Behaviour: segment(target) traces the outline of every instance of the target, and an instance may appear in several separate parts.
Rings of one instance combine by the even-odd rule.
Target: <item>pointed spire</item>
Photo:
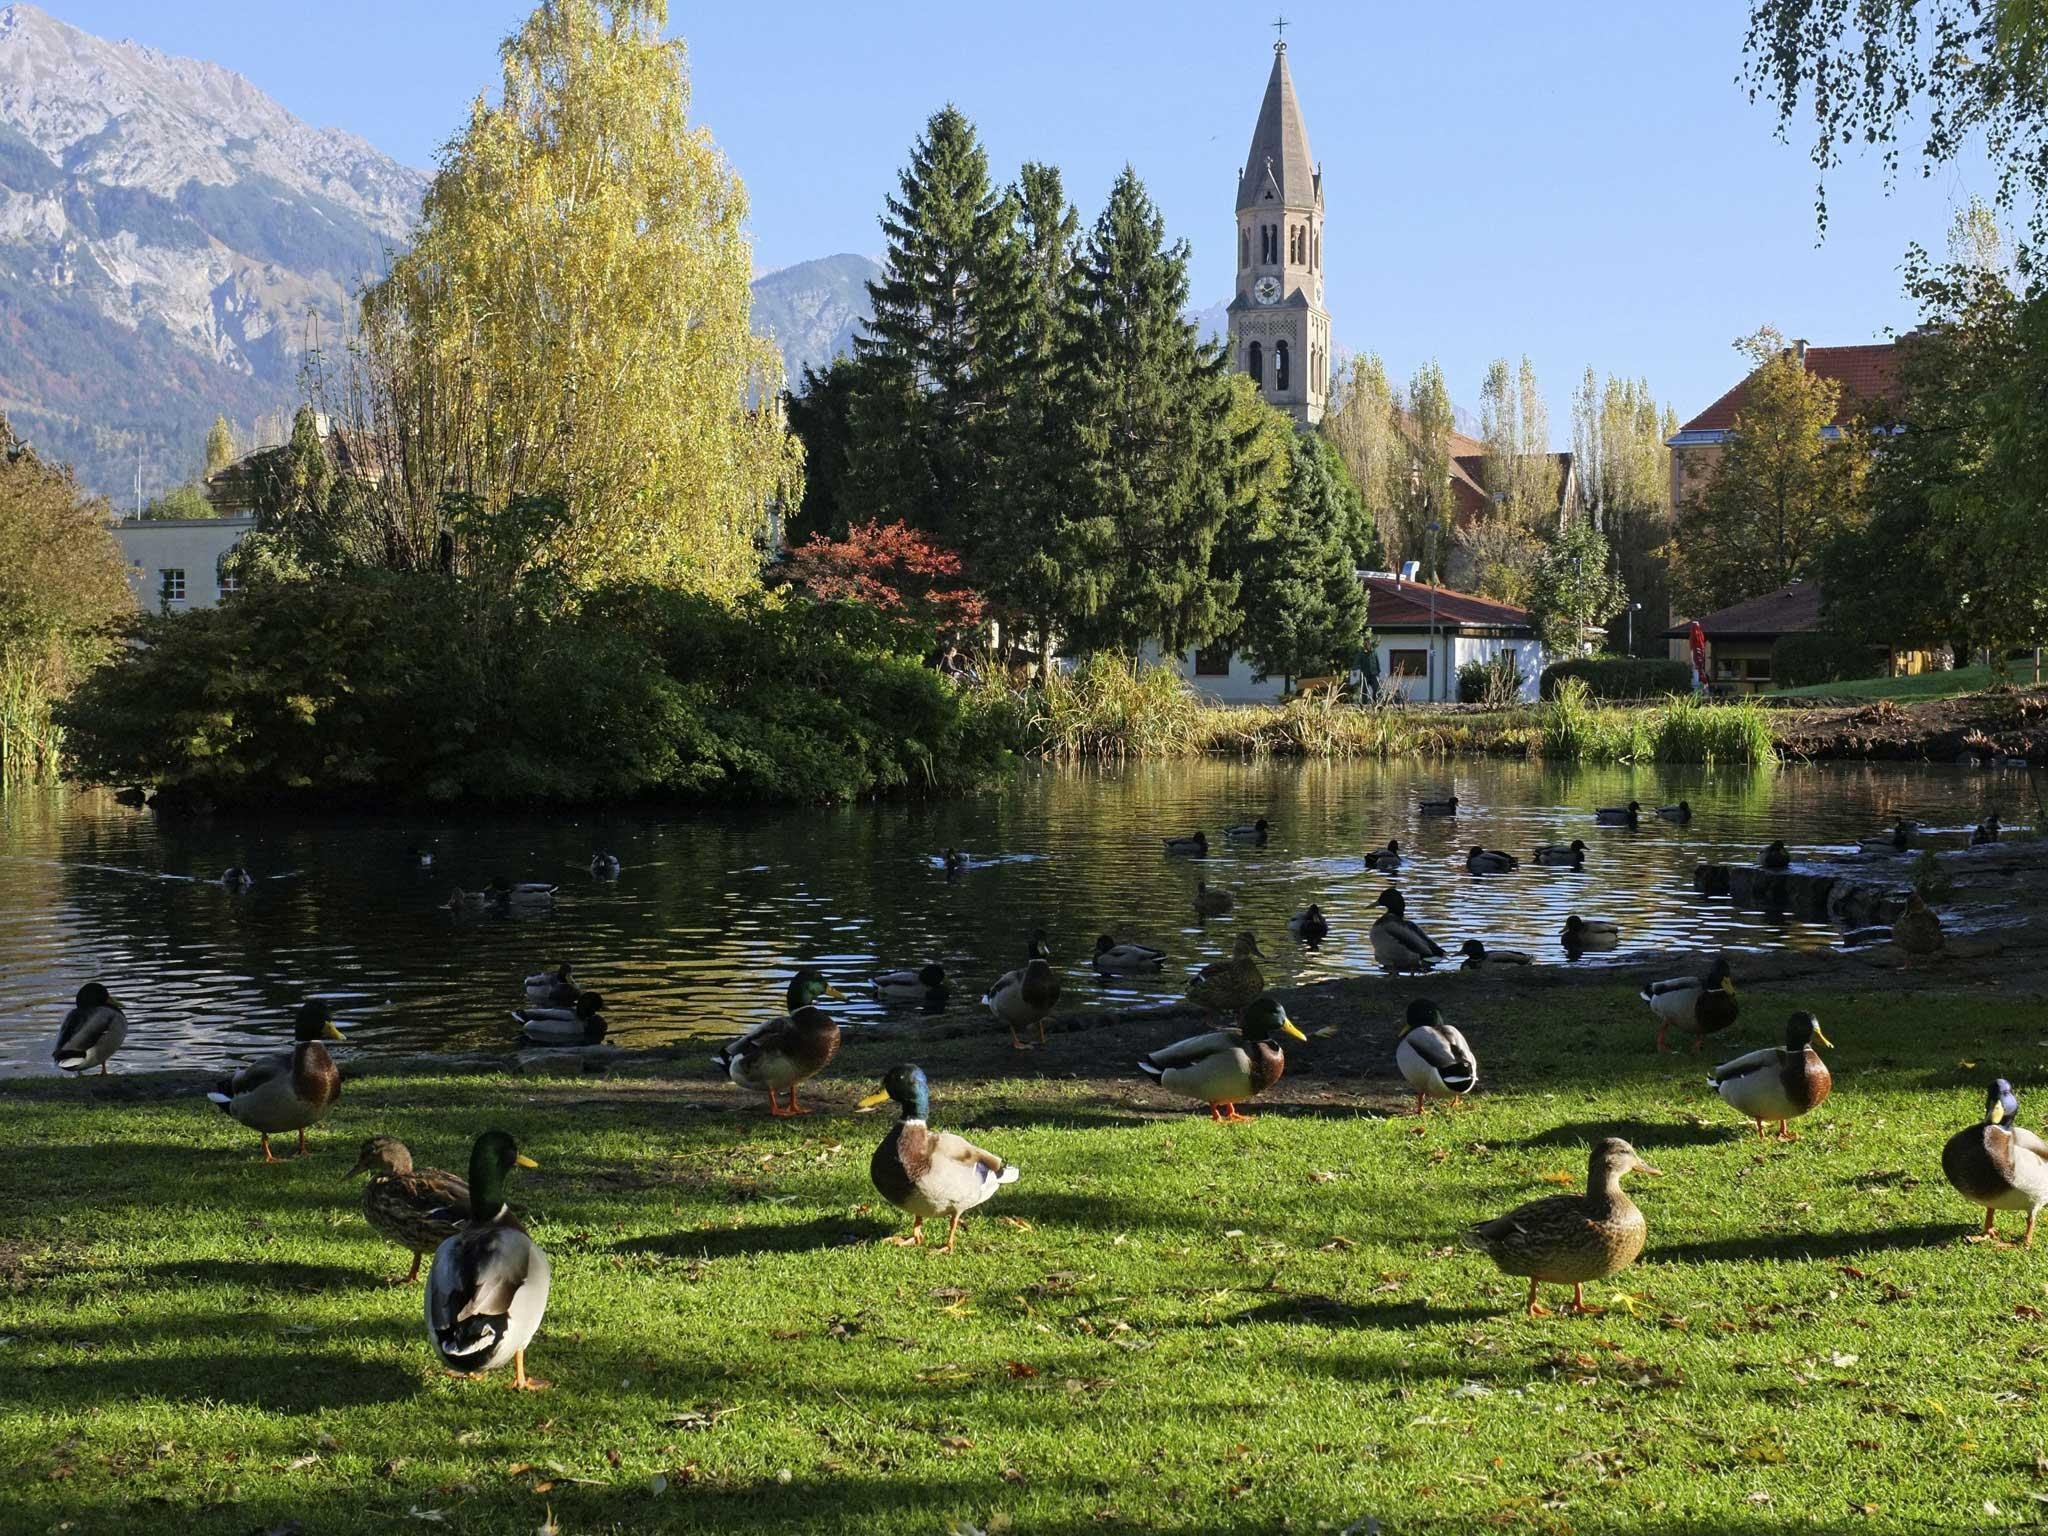
[[[1320,193],[1306,130],[1289,71],[1285,41],[1276,44],[1273,67],[1241,177],[1237,206],[1240,210],[1260,206],[1304,208],[1316,206]]]

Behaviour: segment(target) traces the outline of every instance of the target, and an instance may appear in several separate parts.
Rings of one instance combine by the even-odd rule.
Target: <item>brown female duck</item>
[[[414,1255],[410,1271],[402,1278],[394,1278],[389,1284],[408,1284],[418,1279],[423,1256],[435,1250],[462,1227],[471,1200],[466,1180],[440,1169],[415,1170],[409,1149],[394,1137],[379,1134],[364,1141],[357,1162],[344,1178],[369,1173],[363,1196],[363,1213],[371,1227]]]
[[[1503,1273],[1529,1277],[1528,1314],[1534,1316],[1548,1315],[1537,1299],[1538,1283],[1570,1284],[1573,1288],[1573,1312],[1584,1313],[1599,1310],[1587,1306],[1582,1293],[1585,1282],[1607,1278],[1627,1267],[1641,1253],[1646,1237],[1646,1218],[1620,1188],[1623,1175],[1630,1172],[1657,1173],[1626,1140],[1610,1137],[1596,1144],[1590,1155],[1587,1193],[1583,1195],[1559,1195],[1533,1201],[1468,1230],[1467,1242],[1489,1255]]]

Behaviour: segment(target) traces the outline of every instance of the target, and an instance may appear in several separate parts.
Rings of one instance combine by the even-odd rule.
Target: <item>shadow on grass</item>
[[[420,1389],[420,1374],[396,1365],[350,1359],[332,1350],[295,1351],[261,1347],[244,1337],[225,1348],[208,1348],[202,1341],[192,1353],[155,1352],[147,1359],[93,1358],[80,1363],[12,1372],[13,1390],[29,1401],[53,1398],[68,1408],[95,1402],[136,1403],[150,1401],[204,1405],[223,1404],[286,1413],[321,1413],[348,1406],[395,1402],[414,1396]]]
[[[1437,1307],[1420,1300],[1391,1300],[1379,1302],[1353,1302],[1322,1295],[1302,1295],[1276,1298],[1226,1319],[1229,1325],[1264,1322],[1305,1324],[1334,1329],[1376,1329],[1400,1331],[1438,1324],[1474,1323],[1499,1315],[1498,1309],[1478,1307]]]
[[[1662,1263],[1758,1260],[1840,1259],[1875,1252],[1933,1248],[1951,1245],[1974,1229],[1957,1223],[1923,1223],[1916,1226],[1819,1233],[1765,1235],[1656,1246],[1644,1257]]]
[[[627,1239],[611,1245],[613,1251],[686,1260],[816,1252],[836,1248],[870,1245],[901,1229],[898,1224],[833,1215],[802,1222],[749,1224],[737,1228],[715,1227]]]
[[[1599,1140],[1618,1135],[1646,1153],[1661,1147],[1716,1145],[1756,1136],[1752,1124],[1693,1124],[1682,1121],[1654,1122],[1636,1119],[1567,1122],[1530,1136],[1503,1142],[1506,1146],[1533,1147],[1565,1146],[1588,1150]]]
[[[363,1266],[281,1260],[244,1260],[192,1259],[141,1266],[135,1273],[145,1280],[226,1285],[310,1294],[340,1290],[381,1289],[383,1276]]]

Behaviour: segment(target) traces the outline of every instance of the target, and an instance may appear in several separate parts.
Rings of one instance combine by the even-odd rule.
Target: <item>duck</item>
[[[408,863],[420,869],[429,869],[434,866],[435,858],[433,852],[414,845],[407,848],[405,856]]]
[[[1490,949],[1479,939],[1468,939],[1461,945],[1460,952],[1465,958],[1460,969],[1469,970],[1509,966],[1519,967],[1533,965],[1533,956],[1521,951]]]
[[[573,978],[571,962],[561,962],[553,972],[545,970],[528,975],[523,982],[524,995],[531,1002],[545,1006],[566,1007],[574,1003],[581,990]]]
[[[1646,983],[1638,992],[1659,1022],[1657,1050],[1667,1050],[1667,1032],[1674,1026],[1692,1031],[1694,1038],[1693,1051],[1698,1052],[1707,1036],[1733,1025],[1739,1010],[1735,986],[1726,956],[1717,956],[1704,977],[1686,976]]]
[[[588,1046],[604,1041],[608,1027],[601,1015],[604,1004],[602,996],[594,991],[585,991],[578,994],[571,1006],[531,1006],[512,1010],[512,1017],[520,1026],[522,1039],[536,1045]]]
[[[1449,796],[1439,797],[1423,797],[1418,802],[1418,813],[1425,817],[1455,817],[1460,802],[1458,797],[1454,794]]]
[[[1447,958],[1446,951],[1405,916],[1405,899],[1397,889],[1390,887],[1372,904],[1385,909],[1370,931],[1370,942],[1375,959],[1390,972],[1417,971],[1429,968],[1435,960]]]
[[[1587,951],[1610,951],[1618,946],[1620,935],[1619,925],[1611,921],[1584,918],[1576,914],[1569,914],[1560,933],[1560,940],[1566,950],[1574,955]]]
[[[1621,1178],[1628,1173],[1661,1174],[1624,1139],[1608,1136],[1590,1150],[1587,1193],[1540,1198],[1468,1230],[1466,1242],[1488,1255],[1503,1273],[1529,1278],[1528,1316],[1549,1315],[1537,1298],[1540,1283],[1568,1284],[1573,1287],[1572,1311],[1581,1314],[1597,1311],[1584,1302],[1583,1284],[1615,1275],[1635,1260],[1644,1246],[1648,1227],[1642,1213],[1621,1189]]]
[[[333,1022],[330,1007],[319,999],[305,1001],[296,1014],[293,1050],[254,1062],[221,1081],[206,1096],[230,1117],[260,1133],[264,1161],[277,1162],[270,1145],[271,1135],[297,1130],[299,1157],[307,1154],[306,1129],[324,1119],[339,1098],[342,1076],[323,1043],[346,1038]]]
[[[1192,835],[1183,837],[1170,837],[1162,839],[1165,851],[1170,856],[1193,857],[1205,857],[1208,851],[1208,841],[1204,832],[1197,830]]]
[[[1264,845],[1269,839],[1269,821],[1261,816],[1255,822],[1237,824],[1226,827],[1224,833],[1228,841]]]
[[[1984,1121],[1959,1131],[1945,1143],[1941,1157],[1944,1174],[1953,1188],[1966,1199],[1985,1208],[1983,1237],[1994,1238],[1997,1211],[2022,1209],[2028,1213],[2022,1243],[2030,1248],[2038,1213],[2048,1201],[2048,1142],[2018,1124],[2019,1102],[2010,1082],[2000,1077],[1988,1085]]]
[[[949,983],[943,964],[929,963],[915,969],[899,969],[878,974],[871,979],[878,998],[889,1001],[923,1003],[943,1000],[949,992]]]
[[[1892,943],[1909,955],[1933,955],[1944,947],[1945,940],[1939,917],[1927,904],[1917,888],[1908,893],[1906,909],[1892,922]]]
[[[457,912],[481,910],[486,904],[492,894],[487,890],[469,891],[456,886],[442,905],[448,910]]]
[[[1787,844],[1781,840],[1775,840],[1762,851],[1758,861],[1759,867],[1771,871],[1781,871],[1791,868],[1792,858]]]
[[[1104,975],[1121,974],[1141,974],[1159,971],[1167,958],[1166,951],[1135,943],[1119,943],[1109,934],[1098,936],[1092,962],[1097,972]]]
[[[1476,1058],[1461,1031],[1445,1022],[1439,1006],[1429,999],[1417,998],[1410,1002],[1399,1030],[1395,1059],[1398,1070],[1416,1094],[1415,1115],[1423,1116],[1427,1098],[1459,1098],[1476,1088],[1478,1069]]]
[[[1300,940],[1312,943],[1321,941],[1329,935],[1330,926],[1319,905],[1311,903],[1308,907],[1289,918],[1287,926],[1290,932]]]
[[[1863,840],[1859,846],[1863,853],[1892,853],[1910,851],[1913,846],[1917,828],[1911,821],[1900,818],[1890,832],[1875,838]]]
[[[1466,862],[1468,872],[1476,875],[1511,872],[1519,867],[1519,859],[1503,851],[1486,849],[1476,844],[1468,854]]]
[[[1231,958],[1206,964],[1191,979],[1186,990],[1187,999],[1205,1014],[1239,1014],[1265,991],[1265,980],[1256,961],[1264,956],[1255,934],[1246,932],[1237,935]]]
[[[1364,858],[1364,867],[1383,872],[1394,872],[1400,868],[1402,856],[1398,841],[1390,839],[1384,848],[1367,853]]]
[[[1059,978],[1052,969],[1043,931],[1034,929],[1027,947],[1025,965],[1001,976],[981,1000],[991,1013],[1009,1028],[1015,1050],[1029,1049],[1018,1034],[1020,1027],[1035,1025],[1040,1046],[1046,1044],[1045,1020],[1057,1005],[1062,990]]]
[[[255,883],[254,877],[243,866],[231,866],[222,873],[218,882],[225,890],[238,893],[252,888]]]
[[[501,875],[492,879],[484,894],[487,901],[500,907],[519,908],[534,908],[551,905],[558,889],[556,884],[533,881],[511,882]]]
[[[424,1295],[427,1333],[438,1358],[452,1371],[474,1376],[512,1363],[515,1390],[545,1390],[549,1383],[527,1376],[523,1360],[544,1316],[550,1292],[551,1266],[545,1253],[512,1216],[504,1198],[505,1181],[513,1168],[535,1169],[539,1164],[522,1154],[510,1134],[496,1129],[484,1131],[473,1144],[469,1168],[466,1224],[436,1249]]]
[[[1638,802],[1632,800],[1624,807],[1609,807],[1596,809],[1595,820],[1597,824],[1625,826],[1632,830],[1639,826],[1641,808]]]
[[[948,876],[955,876],[965,871],[970,865],[970,856],[956,848],[949,847],[944,850],[940,860],[941,867]]]
[[[894,1100],[901,1108],[902,1116],[877,1147],[870,1162],[871,1182],[884,1199],[913,1218],[910,1232],[884,1238],[887,1243],[902,1246],[922,1245],[924,1221],[931,1218],[948,1219],[947,1239],[940,1252],[952,1254],[963,1215],[989,1201],[1002,1188],[1018,1181],[1020,1169],[954,1133],[930,1129],[930,1083],[922,1067],[906,1063],[892,1068],[882,1077],[880,1089],[859,1101],[864,1111]]]
[[[784,1117],[812,1113],[798,1102],[797,1085],[820,1072],[833,1059],[840,1042],[839,1025],[815,1005],[821,1000],[845,1000],[818,968],[805,966],[793,976],[785,992],[786,1015],[766,1021],[725,1045],[712,1058],[713,1064],[737,1085],[768,1093],[771,1116]],[[785,1108],[778,1097],[785,1090],[790,1102]]]
[[[616,855],[603,852],[593,853],[589,867],[589,872],[593,878],[602,881],[618,880],[622,871],[622,862]]]
[[[98,980],[81,985],[74,997],[74,1004],[61,1021],[52,1054],[55,1066],[64,1072],[83,1073],[97,1067],[101,1076],[107,1075],[107,1063],[125,1041],[128,1025],[124,1008]]]
[[[1719,1065],[1708,1076],[1707,1082],[1732,1107],[1756,1123],[1760,1140],[1764,1135],[1766,1121],[1777,1121],[1780,1141],[1797,1140],[1788,1122],[1813,1110],[1828,1098],[1833,1085],[1829,1069],[1813,1047],[1815,1042],[1833,1048],[1814,1014],[1800,1010],[1789,1017],[1784,1047],[1757,1050]]]
[[[1213,1120],[1237,1123],[1255,1118],[1241,1113],[1237,1106],[1270,1088],[1281,1079],[1285,1069],[1284,1050],[1276,1037],[1283,1035],[1302,1042],[1307,1039],[1276,998],[1262,994],[1245,1009],[1243,1032],[1219,1031],[1184,1039],[1139,1059],[1140,1072],[1167,1089],[1207,1104]]]
[[[1199,917],[1219,916],[1229,913],[1234,906],[1234,897],[1227,891],[1209,887],[1203,881],[1199,881],[1193,899],[1193,908]]]
[[[1583,839],[1575,839],[1568,845],[1544,845],[1536,848],[1532,856],[1534,864],[1547,867],[1566,867],[1576,870],[1583,869],[1587,847]]]
[[[1681,824],[1690,822],[1693,813],[1688,801],[1681,799],[1677,804],[1656,807],[1655,815],[1660,819]]]
[[[2000,819],[1996,813],[1992,813],[1974,829],[1971,838],[1971,846],[1984,846],[1998,843],[2002,830]]]
[[[404,1277],[391,1279],[390,1285],[410,1284],[418,1279],[423,1258],[461,1230],[469,1208],[469,1186],[464,1179],[439,1169],[416,1169],[408,1147],[393,1136],[378,1134],[364,1140],[357,1161],[344,1178],[368,1174],[362,1201],[363,1214],[372,1228],[412,1254],[412,1267]]]

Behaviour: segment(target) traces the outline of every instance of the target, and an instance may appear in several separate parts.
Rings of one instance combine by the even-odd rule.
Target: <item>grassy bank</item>
[[[1339,1032],[1305,1047],[1254,1125],[1218,1127],[1120,1079],[1129,1034],[1059,1036],[1025,1076],[981,1039],[931,1045],[940,1120],[969,1128],[1025,1171],[949,1257],[876,1245],[901,1224],[872,1195],[865,1164],[884,1121],[845,1108],[901,1047],[850,1046],[800,1123],[685,1083],[443,1077],[354,1079],[308,1161],[266,1168],[248,1135],[192,1096],[153,1101],[129,1081],[0,1086],[8,1137],[0,1266],[6,1297],[0,1460],[12,1530],[125,1533],[139,1516],[194,1532],[536,1531],[715,1530],[772,1532],[1159,1531],[1472,1530],[1765,1532],[1794,1522],[1892,1532],[2030,1524],[2041,1475],[2045,1287],[2036,1255],[1964,1242],[1976,1219],[1941,1181],[1940,1143],[1975,1114],[1994,1068],[2027,1085],[2045,1070],[2038,1009],[1997,998],[1746,995],[1749,1009],[1721,1055],[1763,1042],[1793,1006],[1815,1006],[1833,1039],[1838,1090],[1793,1145],[1761,1144],[1703,1087],[1701,1058],[1653,1055],[1640,1004],[1622,988],[1519,993],[1438,983],[1481,1054],[1484,1090],[1464,1112],[1407,1122],[1383,1070],[1398,993],[1375,986],[1370,1009],[1321,993],[1298,1012]],[[363,1225],[343,1173],[361,1135],[387,1129],[444,1166],[486,1124],[509,1128],[543,1166],[514,1191],[555,1264],[554,1300],[530,1364],[555,1387],[536,1397],[446,1377],[429,1360],[416,1290],[383,1285],[404,1264]],[[1603,1318],[1525,1320],[1518,1285],[1455,1243],[1462,1226],[1581,1176],[1587,1141],[1618,1130],[1665,1170],[1636,1183],[1651,1229],[1644,1261],[1593,1294]]]
[[[1977,666],[1908,676],[1867,678],[1777,690],[1772,693],[1773,698],[1822,700],[1827,699],[1864,700],[1886,699],[1906,701],[1948,698],[1986,690],[1996,682],[1988,666]],[[2030,674],[2015,670],[2015,681],[2030,681]]]

